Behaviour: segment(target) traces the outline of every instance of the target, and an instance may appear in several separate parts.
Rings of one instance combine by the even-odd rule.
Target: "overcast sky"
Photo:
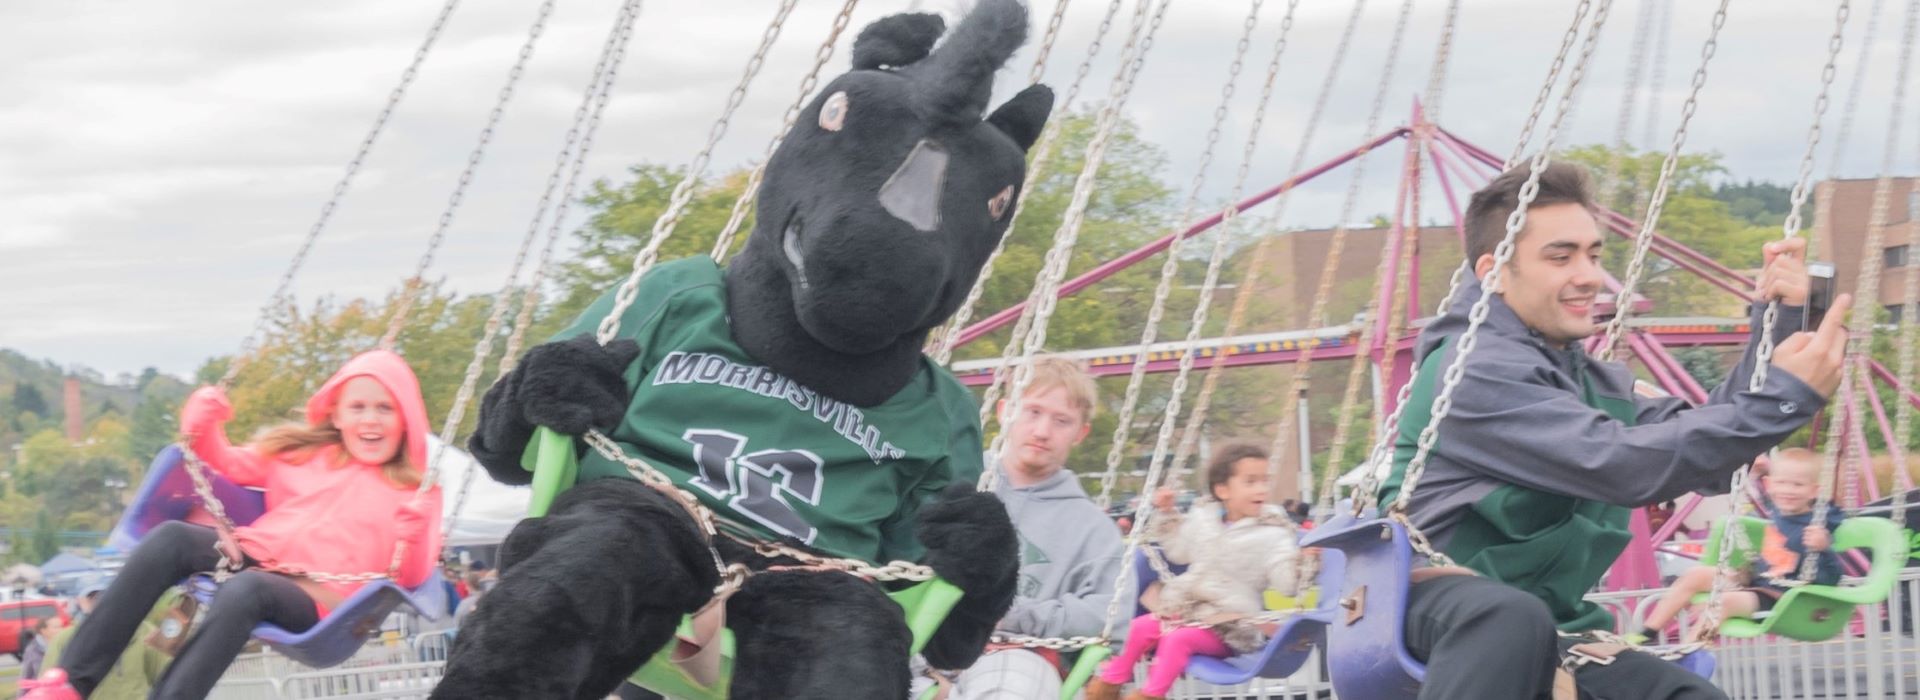
[[[300,3],[75,0],[0,3],[0,214],[0,346],[113,374],[152,366],[184,376],[208,356],[234,351],[439,8],[439,2],[371,0]],[[419,257],[539,5],[536,1],[465,2],[454,15],[298,281],[301,295],[374,296],[394,287]],[[462,293],[499,287],[616,9],[615,0],[560,1],[432,270]],[[775,7],[772,0],[652,1],[643,12],[587,173],[611,178],[638,162],[685,163],[699,146]],[[1720,152],[1736,177],[1786,181],[1798,163],[1832,18],[1831,1],[1745,0],[1734,2],[1687,147]],[[1572,0],[1466,0],[1441,119],[1451,130],[1503,154],[1509,149],[1575,4]],[[1247,3],[1224,0],[1181,0],[1171,8],[1126,112],[1171,155],[1164,179],[1183,189],[1191,179]],[[1250,187],[1267,187],[1283,179],[1352,2],[1302,0]],[[762,152],[840,3],[806,0],[793,16],[715,158],[716,169],[744,165]],[[1359,142],[1380,79],[1398,2],[1372,0],[1309,161],[1318,161]],[[1610,142],[1626,88],[1636,17],[1651,0],[1618,0],[1566,141]],[[1903,5],[1886,1],[1844,173],[1871,176],[1881,160]],[[1661,0],[1675,3],[1664,87],[1657,101],[1661,145],[1670,138],[1716,2]],[[1406,121],[1410,100],[1425,84],[1445,0],[1417,0],[1406,43],[1391,79],[1383,128]],[[1285,1],[1268,0],[1208,192],[1224,194],[1236,162]],[[1045,77],[1062,89],[1093,38],[1105,1],[1076,0]],[[1342,174],[1304,187],[1289,207],[1289,224],[1323,225],[1338,217],[1348,179]],[[1355,219],[1387,210],[1397,148],[1375,158]],[[1873,0],[1858,0],[1828,125],[1837,123]],[[909,6],[952,14],[963,0],[866,0],[854,13],[854,27]],[[1096,62],[1081,101],[1101,99],[1115,67],[1116,35]],[[998,98],[1025,77],[1031,45],[1003,72]],[[1910,175],[1917,161],[1904,146],[1895,169]],[[1054,1],[1035,0],[1036,35]],[[827,73],[845,71],[847,34]],[[1817,173],[1829,173],[1831,152],[1823,147]]]

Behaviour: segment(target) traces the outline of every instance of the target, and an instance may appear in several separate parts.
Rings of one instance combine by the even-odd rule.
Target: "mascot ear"
[[[1045,85],[1035,84],[1021,91],[987,117],[986,122],[1005,133],[1023,150],[1030,149],[1041,133],[1050,113],[1054,98],[1053,92]]]
[[[874,22],[863,29],[854,42],[852,57],[853,68],[857,70],[876,70],[885,67],[896,68],[922,60],[929,55],[935,42],[945,31],[945,22],[938,14],[924,13],[904,13],[889,16]]]

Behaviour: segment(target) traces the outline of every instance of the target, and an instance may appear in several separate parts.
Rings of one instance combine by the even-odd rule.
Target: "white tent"
[[[531,488],[508,486],[492,480],[469,454],[449,445],[439,457],[440,461],[438,478],[443,490],[443,517],[451,520],[460,485],[470,471],[477,470],[464,505],[447,542],[448,546],[468,546],[500,543],[519,520],[525,516],[531,496]],[[439,453],[442,442],[437,437],[429,436],[429,457]]]

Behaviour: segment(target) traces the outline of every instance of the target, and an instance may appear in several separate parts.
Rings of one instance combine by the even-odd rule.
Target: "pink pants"
[[[1149,650],[1154,652],[1145,683],[1139,688],[1147,696],[1165,696],[1182,673],[1192,655],[1227,657],[1232,653],[1221,637],[1210,629],[1199,627],[1173,627],[1163,635],[1160,623],[1152,614],[1134,618],[1123,650],[1119,655],[1107,661],[1098,675],[1104,681],[1117,685],[1132,681],[1132,669]]]

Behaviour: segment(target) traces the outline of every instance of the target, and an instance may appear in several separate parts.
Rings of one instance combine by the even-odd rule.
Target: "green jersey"
[[[621,424],[609,435],[629,452],[655,466],[727,520],[770,538],[795,540],[836,555],[876,562],[919,559],[924,550],[913,534],[919,508],[948,484],[972,482],[983,468],[976,402],[950,373],[925,358],[910,384],[878,406],[858,407],[834,400],[755,362],[730,337],[722,270],[709,258],[700,256],[658,265],[642,278],[636,302],[622,315],[620,337],[636,340],[643,353],[624,375],[633,397]],[[581,461],[579,479],[631,478],[624,466],[589,450]],[[560,338],[591,332],[614,305],[612,291],[592,304]]]

